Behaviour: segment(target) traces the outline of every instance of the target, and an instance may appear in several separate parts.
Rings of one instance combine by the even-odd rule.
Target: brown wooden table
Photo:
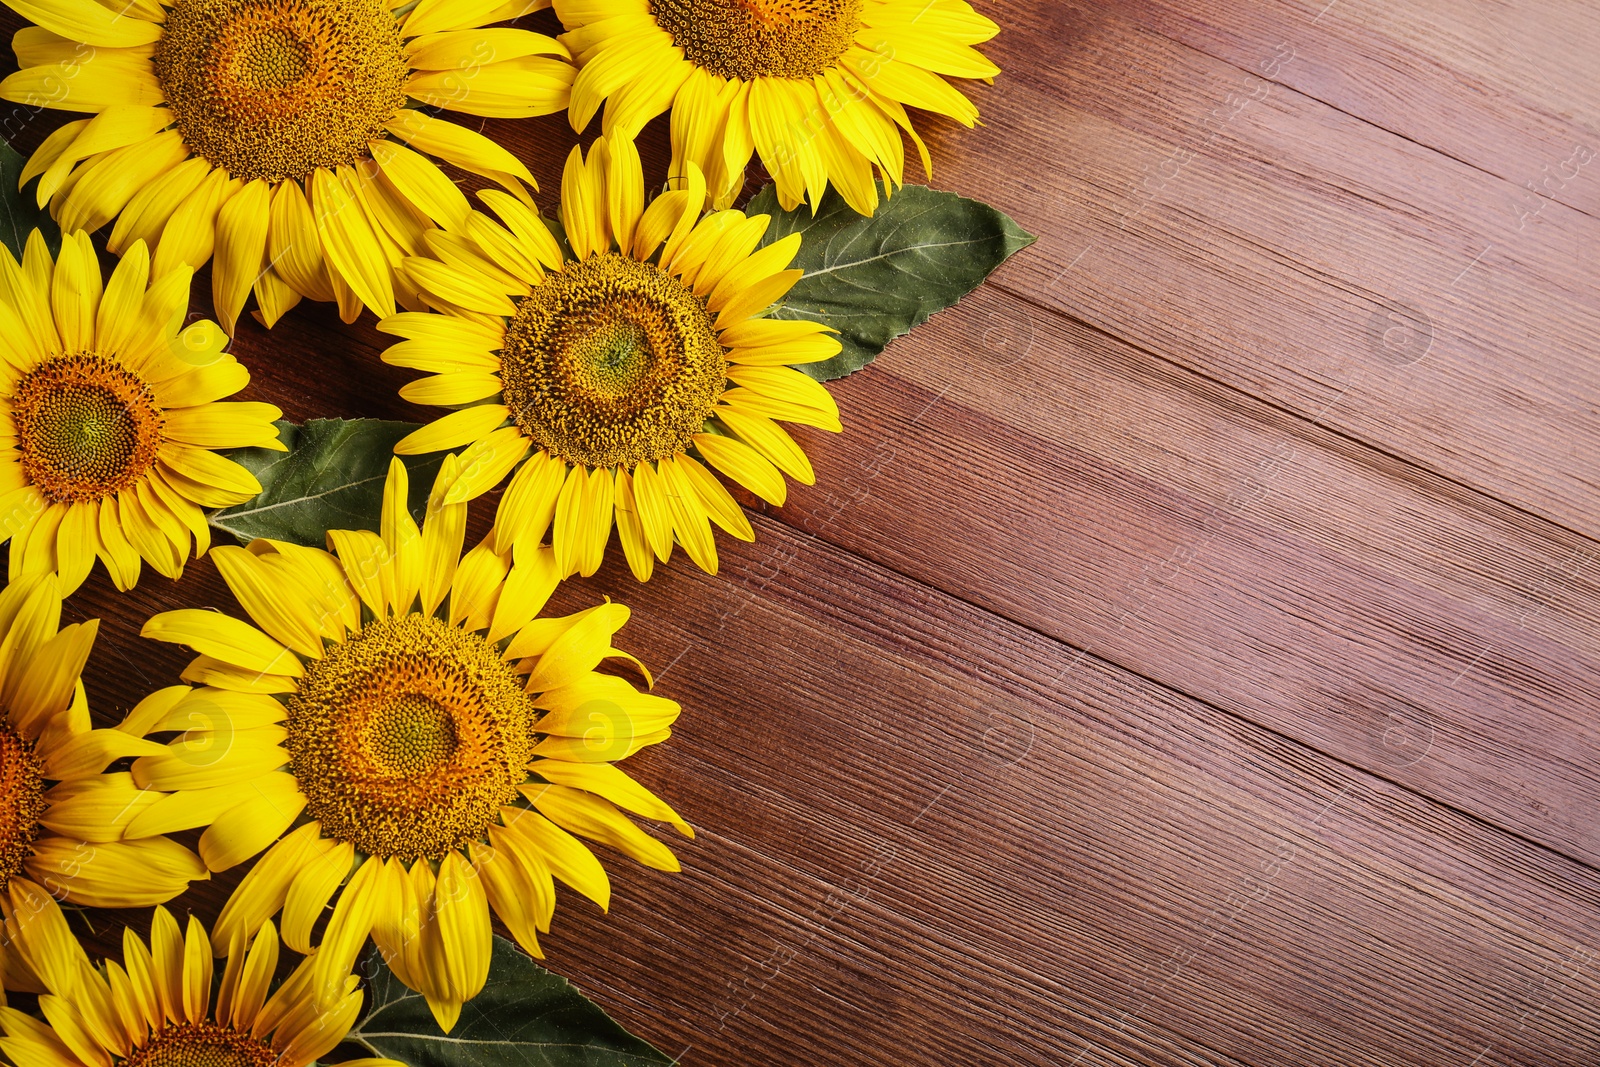
[[[937,186],[993,201],[1042,238],[971,297],[838,386],[846,433],[799,432],[820,482],[756,517],[757,544],[722,543],[723,573],[705,577],[680,556],[642,588],[619,561],[558,593],[562,610],[614,595],[636,608],[623,638],[687,710],[673,739],[630,764],[699,828],[674,877],[609,856],[616,891],[610,916],[564,892],[547,958],[635,1030],[690,1065],[877,1064],[1580,1065],[1600,1057],[1600,367],[1600,94],[1600,10],[1587,0],[1129,0],[1071,3],[980,3],[1006,30],[990,50],[1006,73],[974,91],[987,125],[972,134],[931,122]],[[301,306],[272,335],[248,323],[236,351],[288,416],[423,416],[394,395],[408,375],[382,366],[370,317],[347,329],[326,306]],[[66,611],[105,619],[88,686],[102,716],[175,679],[185,655],[135,637],[143,617],[172,606],[232,603],[207,561],[174,584],[147,573],[136,598],[115,595],[101,572]],[[561,118],[487,126],[532,163],[548,210],[572,135]],[[664,130],[646,132],[648,174],[664,174]],[[191,896],[212,912],[225,878]]]

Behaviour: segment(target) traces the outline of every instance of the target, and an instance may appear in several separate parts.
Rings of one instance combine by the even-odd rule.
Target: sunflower
[[[814,211],[830,181],[857,212],[870,215],[879,203],[874,169],[892,186],[904,183],[902,129],[913,138],[928,173],[932,162],[907,113],[906,106],[946,115],[971,128],[978,110],[945,76],[991,80],[1000,69],[971,46],[994,38],[999,28],[963,0],[554,0],[555,11],[568,31],[561,39],[581,66],[571,92],[570,121],[581,132],[604,101],[603,132],[632,138],[647,121],[670,107],[674,180],[681,182],[691,161],[708,177],[714,207],[728,208],[738,194],[753,150],[771,173],[785,210],[808,198]]]
[[[266,403],[218,402],[249,383],[248,371],[223,349],[228,337],[209,320],[184,327],[192,270],[182,265],[152,280],[145,244],[136,241],[103,287],[99,264],[86,233],[68,233],[54,262],[38,231],[28,238],[21,264],[0,247],[0,333],[9,341],[0,350],[0,538],[11,538],[10,576],[57,571],[66,595],[79,588],[99,556],[120,590],[133,588],[144,560],[163,575],[176,579],[190,553],[204,554],[210,533],[202,507],[225,507],[255,497],[262,489],[249,471],[209,449],[254,446],[282,449],[274,423],[281,411]]]
[[[424,230],[463,223],[468,202],[429,156],[492,179],[526,200],[533,177],[516,157],[481,134],[431,115],[434,107],[483,116],[533,116],[565,108],[573,75],[564,46],[548,36],[513,28],[481,28],[548,5],[548,0],[207,0],[129,0],[112,7],[93,0],[5,0],[31,23],[13,37],[20,70],[0,83],[0,97],[32,106],[92,113],[49,136],[23,169],[22,182],[39,177],[38,195],[65,229],[94,230],[116,219],[107,245],[115,253],[142,239],[153,248],[157,275],[181,263],[198,269],[216,253],[212,282],[216,312],[230,335],[252,290],[268,327],[302,298],[337,301],[345,321],[354,321],[363,305],[384,316],[416,299],[392,271],[401,256],[419,250]]]
[[[495,189],[483,194],[507,226],[474,212],[463,239],[445,235],[430,241],[437,259],[411,259],[401,267],[440,314],[403,313],[379,323],[379,330],[409,339],[383,353],[391,364],[439,373],[402,388],[402,397],[421,403],[464,406],[401,440],[396,452],[414,454],[468,445],[451,499],[467,499],[490,488],[525,457],[500,504],[493,537],[498,551],[551,534],[559,574],[591,574],[599,567],[614,521],[627,558],[641,582],[677,543],[706,571],[718,568],[711,523],[746,541],[754,538],[750,522],[706,463],[777,506],[786,498],[785,474],[809,485],[816,479],[805,454],[775,419],[839,431],[838,406],[824,387],[790,365],[826,360],[841,350],[822,324],[760,317],[802,274],[787,268],[802,240],[797,233],[756,251],[770,219],[727,209],[700,219],[706,186],[693,164],[689,189],[661,195],[646,208],[639,157],[631,141],[600,138],[585,161],[576,147],[565,164],[560,212],[570,258],[538,216]]]
[[[218,569],[257,626],[210,611],[178,610],[152,617],[143,634],[199,651],[183,678],[201,684],[174,706],[172,716],[198,718],[187,743],[212,744],[221,755],[203,768],[176,752],[140,758],[132,766],[134,781],[171,792],[129,826],[133,835],[204,826],[199,853],[212,870],[224,870],[265,849],[223,909],[215,930],[222,944],[252,934],[281,909],[284,942],[309,952],[312,929],[331,897],[339,895],[319,949],[318,989],[333,989],[370,933],[398,978],[423,995],[446,1031],[485,982],[491,949],[490,908],[528,952],[539,956],[537,932],[550,929],[556,877],[607,908],[608,875],[576,835],[606,843],[656,869],[678,870],[673,853],[623,815],[624,810],[693,832],[671,809],[612,764],[668,736],[679,706],[594,669],[609,657],[628,657],[610,644],[629,612],[609,602],[567,618],[534,619],[558,581],[548,547],[498,555],[486,541],[461,557],[467,505],[444,502],[458,463],[447,457],[419,529],[407,510],[407,475],[393,460],[385,488],[381,532],[331,530],[332,553],[263,539],[213,552]]]
[[[139,789],[128,772],[101,773],[117,759],[166,751],[124,728],[149,710],[143,704],[120,729],[93,729],[80,676],[96,637],[98,621],[58,627],[62,605],[59,582],[53,575],[23,577],[0,590],[0,890],[21,888],[86,906],[127,907],[161,903],[181,893],[192,880],[209,876],[194,853],[163,837],[123,840],[128,822],[160,800],[159,794]]]
[[[252,940],[240,935],[221,949],[228,956],[219,983],[214,983],[213,946],[203,925],[191,915],[185,933],[165,907],[156,909],[148,944],[125,927],[122,962],[103,960],[96,967],[74,936],[55,900],[35,887],[13,885],[5,901],[7,941],[20,964],[6,973],[10,988],[39,993],[43,1023],[13,1008],[0,1009],[0,1049],[20,1067],[212,1067],[305,1067],[340,1045],[358,1016],[364,999],[355,974],[337,976],[338,996],[328,1003],[317,1003],[311,983],[313,959],[304,960],[281,984],[273,981],[280,951],[278,934],[268,922]],[[365,1058],[343,1061],[342,1067],[405,1067],[390,1059]]]

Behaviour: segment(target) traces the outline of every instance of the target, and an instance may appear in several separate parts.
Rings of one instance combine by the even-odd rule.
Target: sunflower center
[[[457,748],[455,725],[449,710],[428,696],[413,694],[402,696],[379,709],[373,716],[368,732],[368,746],[374,765],[391,774],[415,774],[427,772],[449,760]]]
[[[258,33],[239,41],[233,60],[232,72],[238,84],[260,91],[280,90],[299,83],[311,70],[312,51],[308,44],[283,26],[266,26]]]
[[[46,806],[43,799],[44,783],[41,767],[31,744],[22,738],[9,724],[0,719],[0,890],[4,890],[11,878],[19,874],[40,832],[40,821]]]
[[[152,1035],[146,1043],[133,1051],[123,1063],[123,1067],[274,1067],[279,1058],[269,1045],[242,1032],[212,1023],[177,1023],[169,1025]]]
[[[503,805],[515,799],[534,745],[537,713],[513,669],[482,636],[429,616],[409,615],[374,621],[309,665],[297,693],[288,699],[287,746],[292,771],[308,801],[308,814],[320,822],[325,836],[349,842],[368,856],[434,859],[483,837]]]
[[[21,464],[28,479],[51,502],[96,501],[133,485],[149,471],[164,439],[164,418],[148,385],[120,365],[91,354],[60,356],[36,367],[17,383],[11,400]]]
[[[727,362],[703,299],[655,266],[611,253],[564,265],[522,300],[507,330],[500,373],[504,400],[515,422],[527,436],[561,458],[593,468],[635,465],[684,452],[711,414],[726,383]]]
[[[833,66],[852,43],[861,22],[863,0],[650,0],[650,9],[658,25],[669,33],[690,62],[720,76],[748,81],[759,76],[808,80]]]
[[[409,72],[398,23],[383,0],[178,0],[170,9],[152,62],[177,126],[191,150],[242,181],[304,179],[315,169],[354,164],[366,157],[369,141],[383,137],[384,126],[406,103],[404,88]]]

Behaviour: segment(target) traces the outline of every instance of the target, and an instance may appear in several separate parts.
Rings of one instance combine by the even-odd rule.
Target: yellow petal
[[[585,577],[591,576],[600,568],[613,524],[614,508],[614,478],[610,469],[598,468],[589,473],[587,484],[584,488],[580,519],[584,529],[579,540],[583,551],[577,562],[579,573]]]
[[[720,404],[715,413],[719,417],[726,411],[736,411],[769,419],[786,421],[815,427],[837,433],[842,429],[838,416],[823,409],[781,398],[751,388],[734,386],[725,390],[720,399]]]
[[[388,587],[392,582],[392,565],[387,547],[381,537],[369,531],[329,530],[328,535],[328,546],[336,553],[349,583],[367,609],[380,618],[387,614],[390,596]]]
[[[231,943],[237,931],[247,937],[254,936],[267,920],[282,908],[291,882],[304,867],[309,848],[319,838],[320,826],[312,822],[297,828],[268,849],[251,867],[224,905],[213,927],[213,935],[221,942]],[[275,931],[270,938],[276,945],[277,937]]]
[[[516,306],[505,294],[497,290],[484,278],[457,267],[426,258],[411,258],[404,262],[403,268],[408,277],[423,291],[464,310],[508,318],[515,314]]]
[[[383,862],[370,856],[355,873],[341,892],[324,934],[319,950],[313,958],[312,988],[319,1004],[327,1004],[337,996],[359,952],[373,929],[375,904],[378,896],[379,881],[383,876]]]
[[[262,270],[252,287],[259,307],[252,315],[269,329],[302,300],[302,296],[296,291],[271,268]]]
[[[715,574],[718,568],[717,554],[706,508],[687,475],[672,458],[661,460],[657,467],[662,479],[677,541],[696,564],[708,573]]]
[[[567,48],[557,40],[546,35],[515,28],[469,28],[430,33],[408,41],[405,49],[412,69],[469,71],[491,57],[500,60],[540,54],[570,58]]]
[[[499,396],[501,389],[500,378],[495,373],[486,371],[452,371],[409,382],[399,390],[399,395],[409,402],[421,405],[456,406]]]
[[[124,209],[141,190],[173,169],[188,157],[188,151],[177,131],[168,130],[142,143],[126,145],[87,162],[71,175],[61,188],[57,217],[63,228],[98,229]]]
[[[416,455],[456,448],[481,440],[506,422],[510,411],[502,404],[480,404],[450,413],[409,434],[395,445],[397,455]]]
[[[422,530],[420,591],[422,610],[431,615],[449,593],[461,555],[465,534],[468,509],[466,503],[448,503],[446,497],[447,491],[460,474],[459,462],[455,456],[446,456],[431,492]]]
[[[95,323],[102,287],[98,261],[86,233],[64,233],[60,252],[57,258],[50,288],[50,300],[53,317],[60,336],[62,351],[79,352],[91,347],[94,339]]]
[[[473,350],[494,351],[503,345],[505,334],[503,327],[486,325],[468,319],[420,312],[403,312],[382,320],[375,326],[379,332],[398,336],[417,341]]]
[[[189,917],[183,952],[183,997],[186,1016],[192,1020],[205,1020],[208,1014],[213,968],[213,959],[209,939],[200,920],[191,913]]]
[[[666,490],[659,480],[660,476],[652,463],[640,463],[633,473],[634,501],[646,541],[660,561],[666,562],[670,557],[674,542],[671,513],[666,498]]]
[[[95,844],[92,854],[86,854],[81,841],[55,837],[38,840],[25,869],[54,893],[68,901],[87,907],[147,907],[170,900],[184,891],[191,881],[207,879],[208,873],[196,855],[166,837]]]
[[[728,299],[716,316],[719,329],[751,317],[763,311],[788,292],[805,273],[797,269],[781,271],[750,284]]]
[[[149,278],[149,256],[147,246],[137,241],[119,261],[99,302],[94,329],[94,343],[97,351],[107,355],[119,354],[133,331],[140,313]]]
[[[235,989],[229,1015],[232,1025],[247,1033],[253,1026],[258,1013],[265,1002],[279,955],[279,940],[270,921],[252,941]],[[248,939],[242,929],[234,939],[233,944],[245,943]]]
[[[512,857],[490,846],[475,841],[469,843],[470,857],[477,870],[491,909],[506,926],[520,947],[536,958],[543,958],[537,939],[538,928],[531,899],[535,891],[521,865]],[[490,825],[488,832],[492,842],[503,833],[499,827]]]
[[[492,938],[487,896],[477,871],[457,850],[450,850],[440,862],[435,896],[436,918],[453,1001],[469,1001],[482,991],[488,975]]]
[[[283,778],[293,782],[292,775],[273,773],[213,787],[167,794],[151,791],[154,801],[132,818],[127,825],[127,839],[155,836],[209,825],[224,813],[255,796],[258,784],[265,788],[282,788],[269,780]]]
[[[560,207],[560,216],[575,258],[581,260],[608,249],[612,240],[606,203],[605,173],[604,166],[606,152],[605,141],[601,139],[592,151],[587,163],[578,145],[569,153],[563,171]]]
[[[639,518],[633,490],[633,480],[625,470],[618,468],[615,474],[614,500],[615,518],[619,539],[623,545],[626,558],[637,580],[648,581],[652,575],[655,556],[645,536],[642,524]]]
[[[625,249],[632,247],[637,226],[643,212],[644,186],[642,166],[637,149],[630,137],[607,138],[606,205],[611,232],[619,247]]]
[[[693,486],[710,519],[730,534],[742,540],[754,541],[754,533],[747,517],[728,491],[709,471],[688,455],[676,456],[676,464]]]
[[[569,763],[553,760],[540,760],[531,765],[532,771],[550,783],[590,792],[642,817],[671,824],[684,836],[693,838],[693,831],[670,806],[616,767],[608,763]]]
[[[496,512],[493,538],[497,551],[508,554],[515,545],[528,541],[536,545],[542,540],[554,517],[558,498],[566,477],[567,467],[564,462],[541,450],[527,460],[517,471],[502,497]]]
[[[723,270],[708,298],[707,309],[718,312],[734,297],[757,280],[768,278],[788,267],[801,245],[801,234],[792,233],[787,236],[747,256],[743,260],[726,258],[729,249],[721,250],[724,258],[714,265],[708,264],[696,280],[701,292],[718,276],[717,270]],[[732,252],[737,253],[740,249],[734,248]]]
[[[4,690],[11,721],[28,736],[36,736],[52,718],[68,707],[97,635],[99,620],[90,620],[86,623],[69,625],[40,643],[32,654],[8,664]]]
[[[716,410],[716,417],[722,422],[739,438],[788,475],[806,485],[815,484],[815,473],[803,451],[786,432],[768,418],[724,407]]]
[[[213,298],[219,321],[228,334],[233,335],[238,317],[263,267],[269,226],[272,195],[271,187],[265,180],[257,179],[247,184],[221,207],[217,221],[216,263],[213,269]]]
[[[334,294],[326,272],[321,240],[317,232],[316,219],[298,180],[278,183],[272,195],[267,252],[275,272],[295,291],[311,299],[322,301],[333,300]]]
[[[161,30],[159,25],[117,13],[91,0],[18,0],[12,8],[22,17],[63,37],[105,48],[123,48],[151,43],[159,38]]]
[[[770,221],[767,216],[758,215],[734,221],[708,251],[704,261],[694,276],[693,282],[696,293],[708,295],[708,310],[715,312],[722,306],[717,296],[730,290],[740,291],[759,275],[757,258],[767,253],[767,248],[752,256],[758,242],[765,233]],[[769,247],[789,252],[790,259],[799,245],[798,235],[791,235]]]
[[[779,470],[752,447],[737,439],[719,434],[704,433],[695,435],[692,442],[708,462],[761,498],[776,506],[782,506],[786,498],[786,484]]]
[[[180,163],[147,184],[134,194],[117,218],[107,242],[108,249],[115,253],[121,252],[140,240],[152,247],[157,246],[167,223],[175,212],[199,187],[212,170],[210,163],[203,158],[193,157]]]
[[[587,469],[579,465],[570,471],[557,497],[551,539],[554,549],[558,572],[565,577],[575,573],[579,562],[586,554],[584,539],[587,530],[583,520],[583,500],[588,481]]]
[[[728,369],[728,378],[736,384],[773,398],[814,409],[836,420],[839,413],[836,401],[821,383],[800,371],[787,367],[763,367],[735,366]]]
[[[459,71],[415,71],[408,80],[405,90],[409,96],[424,104],[486,117],[521,118],[553,114],[567,106],[575,72],[570,63],[558,58],[531,55],[486,64],[474,69],[470,89],[463,94]]]
[[[137,787],[128,771],[104,774],[94,774],[89,777],[56,785],[47,794],[48,806],[40,820],[41,825],[54,833],[92,843],[119,840],[134,818],[160,800],[161,794]]]
[[[355,848],[349,843],[323,839],[311,842],[283,903],[282,935],[284,943],[296,952],[309,953],[312,949],[313,928],[322,917],[329,901],[350,872],[355,858]]]
[[[416,109],[406,108],[387,122],[386,128],[391,134],[419,151],[432,155],[469,172],[513,183],[513,194],[518,192],[517,182],[524,182],[536,188],[537,184],[524,163],[496,142],[482,134]]]
[[[200,449],[220,449],[250,447],[267,447],[282,450],[286,447],[281,442],[274,421],[282,417],[282,411],[274,405],[256,402],[212,403],[203,406],[167,409],[164,429],[168,438]]]
[[[45,107],[82,112],[98,113],[112,107],[126,105],[155,106],[164,102],[163,92],[147,57],[109,48],[98,52],[91,49],[88,55],[76,63],[77,76],[64,80],[58,65],[24,68],[0,81],[0,97],[36,108]],[[108,10],[90,0],[72,0],[86,8],[93,7],[108,15]],[[158,27],[128,19],[125,24],[145,26],[159,34]]]
[[[225,171],[212,170],[176,208],[162,228],[152,265],[153,276],[163,277],[182,265],[198,270],[210,259],[215,248],[216,220],[222,205],[242,187],[242,182],[230,179]]]
[[[200,838],[199,851],[208,868],[213,871],[228,870],[258,853],[280,838],[304,808],[307,801],[289,774],[269,774],[256,779],[257,793],[219,815]]]
[[[525,809],[504,808],[502,818],[513,846],[529,849],[543,861],[555,876],[592,900],[604,911],[609,909],[610,881],[599,862],[581,842],[537,812]]]
[[[611,638],[626,622],[630,615],[629,608],[619,604],[604,604],[582,613],[552,643],[542,654],[529,677],[527,687],[531,693],[564,686],[592,670],[614,650],[610,646]]]
[[[317,230],[327,261],[365,305],[381,317],[395,314],[394,292],[388,263],[369,220],[352,187],[353,179],[342,171],[337,175],[323,168],[313,171],[311,201]]]
[[[581,132],[589,123],[603,101],[635,77],[649,77],[654,69],[662,69],[678,57],[669,35],[656,29],[616,42],[583,57],[584,61],[572,86],[569,119],[574,130]],[[568,48],[574,48],[574,42],[568,40]],[[574,49],[582,52],[580,44]]]
[[[463,228],[470,210],[466,195],[433,164],[424,157],[393,142],[375,141],[369,144],[373,157],[398,190],[413,204],[440,225],[453,229]]]
[[[390,461],[380,512],[380,531],[390,562],[392,587],[388,590],[390,606],[396,614],[408,613],[421,583],[424,563],[421,531],[410,513],[409,475],[403,463],[396,458]]]
[[[585,791],[554,785],[529,784],[521,790],[541,813],[568,831],[615,847],[647,866],[674,873],[682,868],[669,848],[642,831],[608,801]]]
[[[191,499],[206,506],[227,506],[247,500],[261,492],[260,484],[253,474],[236,462],[206,449],[170,442],[162,445],[158,452],[159,463],[163,469],[174,472],[190,483],[214,490],[203,497],[189,493]]]
[[[200,609],[179,609],[158,614],[150,619],[141,630],[141,636],[165,642],[184,644],[201,653],[248,670],[297,677],[303,675],[303,667],[290,650],[260,631],[239,620],[218,612]]]
[[[507,229],[479,211],[469,213],[466,226],[466,234],[480,252],[508,275],[525,283],[533,283],[543,278],[545,272],[538,258],[537,250],[529,247]]]
[[[555,564],[554,553],[548,547],[525,544],[515,550],[515,564],[506,577],[494,610],[488,639],[494,644],[520,631],[547,603],[561,578]]]
[[[562,249],[548,227],[533,208],[497,190],[483,190],[479,195],[496,213],[526,249],[546,268],[553,269],[560,267],[564,260]]]

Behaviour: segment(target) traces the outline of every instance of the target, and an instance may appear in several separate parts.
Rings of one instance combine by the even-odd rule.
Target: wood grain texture
[[[1600,1058],[1600,763],[1599,372],[1599,160],[1554,185],[1574,147],[1600,148],[1593,92],[1600,12],[1574,0],[1389,4],[1368,0],[1026,1],[988,8],[1007,28],[992,50],[1007,73],[975,92],[987,125],[974,133],[928,122],[938,185],[997,203],[1042,239],[973,295],[837,386],[846,433],[800,432],[820,479],[756,518],[756,544],[724,542],[721,574],[703,576],[679,557],[642,588],[616,562],[559,590],[553,611],[616,597],[635,609],[620,642],[659,671],[657,689],[687,708],[673,739],[629,763],[700,830],[673,877],[606,855],[616,894],[609,916],[564,893],[546,961],[684,1064],[1587,1065]],[[289,416],[425,417],[395,396],[408,374],[382,365],[370,318],[346,328],[327,307],[301,306],[271,333],[247,325],[235,350]],[[207,560],[175,584],[153,576],[122,597],[97,573],[66,612],[104,620],[87,687],[104,720],[177,675],[185,656],[136,637],[144,617],[169,607],[234,604]],[[572,135],[561,119],[484,125],[531,164],[549,207]],[[181,903],[212,916],[232,876],[195,888]],[[665,173],[660,123],[642,141],[648,174]],[[29,115],[13,135],[36,144],[56,119]]]

